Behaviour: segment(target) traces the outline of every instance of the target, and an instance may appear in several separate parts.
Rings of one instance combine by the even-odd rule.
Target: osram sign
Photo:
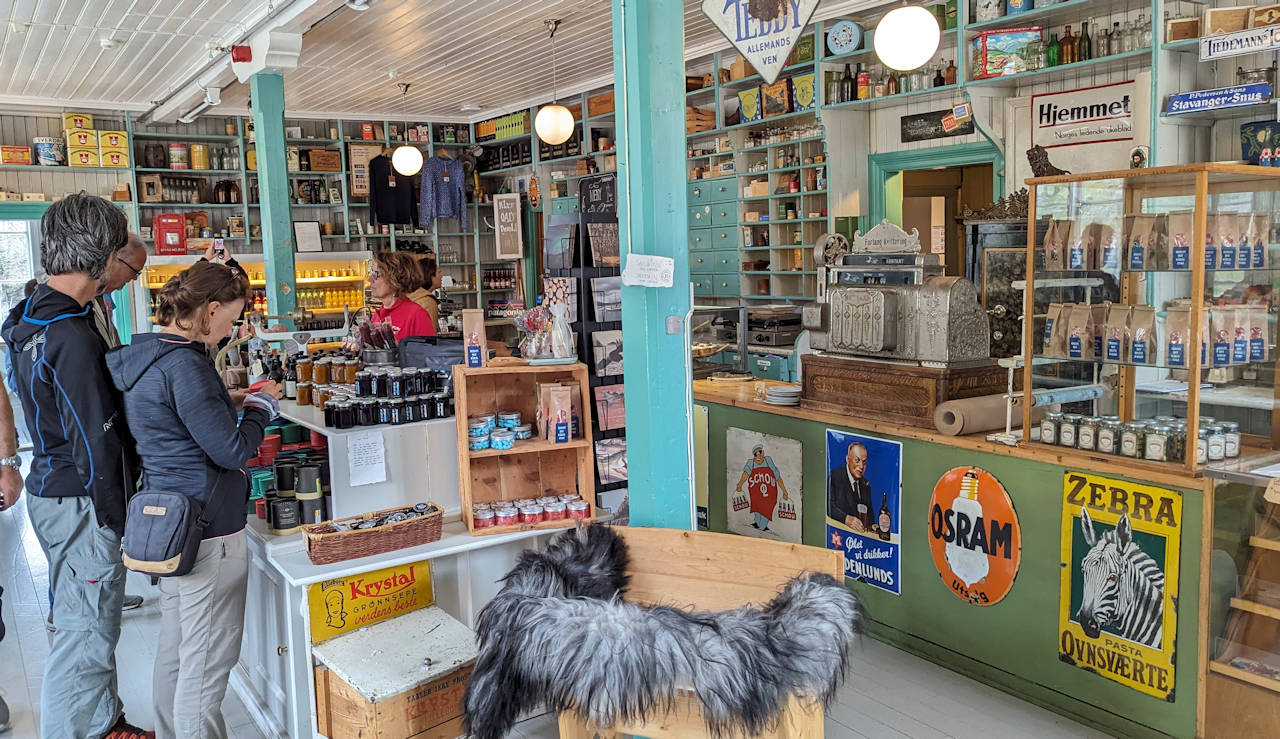
[[[1011,589],[1020,565],[1021,551],[1021,532],[1016,513],[1007,492],[996,478],[984,470],[974,467],[956,467],[944,474],[936,485],[929,506],[929,540],[931,553],[940,577],[954,595],[974,605],[987,606],[1000,602]]]

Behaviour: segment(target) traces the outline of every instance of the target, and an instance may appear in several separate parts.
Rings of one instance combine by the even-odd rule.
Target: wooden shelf
[[[478,451],[468,451],[470,458],[497,457],[511,455],[536,453],[566,449],[573,449],[585,447],[589,447],[593,444],[590,439],[573,439],[566,443],[556,443],[542,439],[532,439],[516,442],[511,450],[490,449]]]
[[[1229,606],[1235,609],[1245,611],[1272,619],[1276,620],[1280,620],[1280,608],[1259,603],[1242,598],[1237,597],[1229,599]]]
[[[1276,681],[1218,661],[1209,661],[1208,666],[1209,671],[1237,679],[1274,692],[1280,693],[1280,682]]]

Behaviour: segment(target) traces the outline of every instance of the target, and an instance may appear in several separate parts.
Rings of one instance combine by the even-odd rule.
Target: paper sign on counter
[[[387,479],[385,463],[385,446],[382,431],[370,431],[351,435],[348,439],[348,461],[351,487],[383,482]]]
[[[674,263],[673,258],[640,254],[630,254],[622,274],[622,280],[625,285],[647,287],[673,287]]]

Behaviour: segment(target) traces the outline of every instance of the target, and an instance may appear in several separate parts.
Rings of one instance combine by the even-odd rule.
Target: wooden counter
[[[1174,465],[1124,457],[1088,454],[1080,450],[1061,449],[1041,444],[1010,446],[986,441],[986,432],[972,435],[951,436],[932,430],[792,406],[774,406],[755,399],[755,382],[717,382],[709,380],[693,380],[693,400],[724,405],[869,432],[936,443],[954,447],[1060,465],[1077,467],[1084,466],[1095,472],[1139,479],[1153,483],[1181,487],[1203,487],[1199,470],[1192,475]],[[779,381],[763,381],[770,385],[789,385]]]

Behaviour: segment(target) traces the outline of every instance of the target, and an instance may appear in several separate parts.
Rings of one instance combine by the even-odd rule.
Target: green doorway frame
[[[1005,195],[1004,157],[996,146],[988,141],[868,155],[868,219],[861,225],[864,231],[887,218],[888,209],[886,188],[891,178],[905,171],[992,163],[993,179],[993,199],[998,200]]]

